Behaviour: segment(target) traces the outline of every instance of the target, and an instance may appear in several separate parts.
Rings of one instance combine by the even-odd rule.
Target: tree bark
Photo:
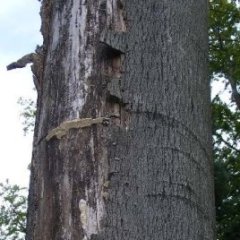
[[[208,41],[207,28],[207,0],[168,1],[150,0],[74,0],[70,1],[58,0],[43,0],[41,9],[44,59],[38,94],[38,102],[32,161],[27,226],[27,240],[149,240],[193,240],[214,239],[214,218],[213,173],[210,108],[210,91],[207,68]]]

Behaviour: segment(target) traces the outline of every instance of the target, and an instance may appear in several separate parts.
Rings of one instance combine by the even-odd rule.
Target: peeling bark
[[[74,0],[70,1],[58,0],[43,0],[41,9],[44,56],[42,84],[38,100],[38,106],[31,169],[31,176],[26,240],[112,240],[129,239],[134,240],[181,239],[198,240],[214,238],[213,176],[211,149],[210,91],[207,70],[207,1],[201,0],[197,1],[119,0]],[[105,118],[110,119],[102,124]]]

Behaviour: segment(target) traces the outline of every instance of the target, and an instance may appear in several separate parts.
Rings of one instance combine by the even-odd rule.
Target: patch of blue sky
[[[40,5],[37,0],[10,0],[1,2],[0,19],[0,31],[1,35],[0,40],[0,63],[5,62],[10,59],[14,57],[20,57],[29,52],[34,51],[36,44],[41,44],[42,40],[41,35],[39,31],[40,27],[40,18],[39,13]]]

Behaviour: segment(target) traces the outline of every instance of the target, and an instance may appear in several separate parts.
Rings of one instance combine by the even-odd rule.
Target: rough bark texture
[[[213,174],[211,150],[210,92],[207,70],[207,0],[133,0],[129,1],[117,0],[43,0],[41,8],[44,58],[40,84],[31,173],[27,230],[27,240],[156,240],[214,240]]]

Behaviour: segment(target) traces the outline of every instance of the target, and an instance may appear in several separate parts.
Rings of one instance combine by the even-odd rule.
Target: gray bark
[[[214,240],[214,207],[211,138],[210,99],[207,66],[208,37],[207,32],[207,0],[162,0],[133,0],[129,1],[117,0],[74,0],[70,1],[58,0],[43,0],[41,8],[44,57],[42,78],[40,84],[32,163],[26,240],[118,240],[122,239],[131,240]]]

